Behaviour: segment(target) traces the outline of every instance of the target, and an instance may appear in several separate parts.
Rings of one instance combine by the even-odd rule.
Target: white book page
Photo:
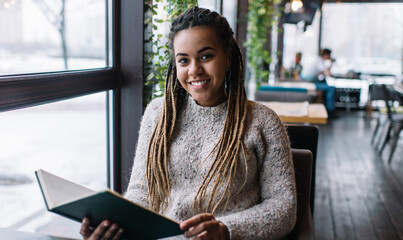
[[[41,185],[44,196],[49,209],[50,209],[63,203],[69,202],[80,198],[86,196],[90,195],[95,192],[95,191],[80,185],[59,177],[41,169],[37,171],[40,186]]]

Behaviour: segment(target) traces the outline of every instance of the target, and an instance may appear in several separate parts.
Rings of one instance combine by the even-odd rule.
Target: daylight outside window
[[[344,88],[356,88],[360,89],[359,107],[365,107],[368,97],[368,89],[370,84],[390,84],[399,83],[402,78],[403,52],[403,3],[324,3],[322,10],[322,29],[320,47],[332,49],[332,57],[335,61],[331,69],[333,77],[327,80],[328,84]],[[315,14],[312,25],[306,26],[301,22],[297,24],[284,24],[284,49],[283,66],[286,72],[293,66],[297,52],[302,52],[302,74],[314,64],[319,52],[320,11]]]
[[[93,189],[97,190],[106,188],[107,169],[106,113],[105,93],[98,93],[73,99],[30,108],[0,113],[0,145],[2,150],[0,154],[0,211],[3,216],[8,216],[0,219],[0,227],[33,232],[52,234],[52,229],[48,224],[63,221],[64,225],[72,226],[78,229],[77,225],[46,211],[40,190],[35,178],[34,171],[40,168]],[[76,232],[70,233],[66,231],[65,237],[74,237]]]
[[[106,67],[106,24],[106,5],[105,0],[82,1],[77,0],[0,0],[0,75],[4,75],[25,73],[48,72]]]
[[[109,91],[97,93],[32,107],[0,112],[0,215],[0,228],[53,235],[70,238],[82,238],[78,233],[80,224],[46,211],[43,199],[33,172],[40,168],[98,191],[108,186],[108,126],[107,115]],[[107,27],[107,5],[112,1],[102,0],[81,1],[77,0],[0,0],[0,76],[13,83],[13,76],[23,74],[37,74],[39,80],[43,74],[38,73],[63,72],[66,76],[71,71],[110,67],[108,54]],[[82,70],[82,76],[87,73]]]
[[[369,3],[363,4],[357,3],[351,4],[325,4],[323,7],[323,40],[322,45],[332,49],[336,60],[335,64],[331,70],[336,74],[340,74],[352,71],[367,75],[374,75],[387,77],[389,75],[395,76],[400,79],[402,72],[403,48],[403,3]]]
[[[334,66],[332,68],[332,73],[337,74],[344,74],[350,71],[360,72],[364,74],[391,75],[401,78],[402,70],[403,46],[403,3],[325,3],[323,7],[322,37],[321,48],[330,48],[332,51],[332,57],[336,59]],[[286,69],[292,66],[296,52],[302,52],[303,56],[302,61],[302,65],[309,65],[315,58],[318,53],[319,35],[319,26],[320,13],[317,11],[312,24],[304,28],[303,24],[284,24],[284,54],[283,65]]]

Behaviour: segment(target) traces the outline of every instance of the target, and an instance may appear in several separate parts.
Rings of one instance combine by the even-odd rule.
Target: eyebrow
[[[197,54],[199,54],[203,52],[208,50],[212,50],[217,51],[213,48],[208,46],[206,47],[205,47],[197,51]],[[188,54],[184,53],[178,53],[177,52],[176,57],[179,56],[188,56]]]

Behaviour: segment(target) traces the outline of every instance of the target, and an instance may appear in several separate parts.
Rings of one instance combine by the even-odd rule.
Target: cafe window
[[[40,168],[88,187],[95,190],[107,188],[107,144],[106,93],[102,92],[64,101],[23,109],[0,113],[0,145],[2,150],[0,154],[0,211],[5,218],[0,219],[0,228],[10,228],[18,230],[39,232],[52,235],[57,234],[52,229],[45,226],[59,222],[73,226],[78,230],[80,225],[47,212],[34,172]],[[79,237],[75,232],[61,231],[64,237]]]
[[[306,26],[301,22],[297,24],[284,24],[284,51],[283,66],[287,69],[293,66],[296,52],[302,52],[302,66],[310,65],[318,54],[319,45],[323,48],[328,48],[332,50],[332,57],[336,60],[332,68],[332,74],[339,75],[355,72],[374,80],[374,76],[382,83],[392,83],[401,79],[402,72],[403,46],[403,3],[324,3],[322,9],[322,23],[321,42],[319,43],[320,19],[321,16],[319,11],[316,12],[312,24]]]
[[[221,5],[221,1],[223,0],[198,0],[198,3],[199,7],[210,9],[210,10],[215,11],[220,13]]]
[[[0,75],[26,73],[49,72],[106,67],[106,56],[107,50],[106,43],[106,5],[105,0],[84,1],[76,0],[45,0],[41,1],[27,0],[22,1],[12,0],[2,0],[0,6]]]
[[[403,3],[329,3],[323,5],[323,14],[322,45],[332,49],[336,60],[332,70],[335,74],[344,74],[348,72],[355,72],[368,79],[381,81],[383,83],[392,83],[401,79],[403,54]]]
[[[68,0],[45,0],[41,1],[27,0],[22,1],[2,0],[0,5],[0,149],[0,213],[7,218],[0,219],[0,228],[42,233],[70,238],[81,238],[78,234],[79,224],[46,211],[44,202],[34,175],[34,171],[41,168],[60,176],[96,190],[114,187],[111,163],[112,150],[110,121],[112,112],[112,89],[118,89],[119,74],[111,53],[112,45],[112,5],[116,7],[116,2],[111,0],[94,0],[90,1]]]
[[[303,21],[296,24],[289,24],[287,23],[283,25],[284,31],[284,41],[283,62],[283,66],[287,71],[294,66],[295,60],[295,56],[297,52],[302,52],[302,65],[306,66],[310,64],[314,61],[318,54],[320,15],[319,11],[317,11],[313,18],[311,25],[305,25]]]
[[[237,4],[237,0],[222,0],[222,15],[226,18],[234,33],[234,36],[236,36],[236,32],[237,16],[237,8],[238,8]]]

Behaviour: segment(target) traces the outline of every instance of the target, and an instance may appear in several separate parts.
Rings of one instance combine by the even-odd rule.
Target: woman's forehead
[[[185,29],[178,32],[175,36],[173,40],[174,49],[177,50],[185,48],[195,48],[206,45],[213,46],[216,48],[221,48],[220,42],[217,37],[216,31],[213,27],[203,26],[198,26],[186,29]]]

